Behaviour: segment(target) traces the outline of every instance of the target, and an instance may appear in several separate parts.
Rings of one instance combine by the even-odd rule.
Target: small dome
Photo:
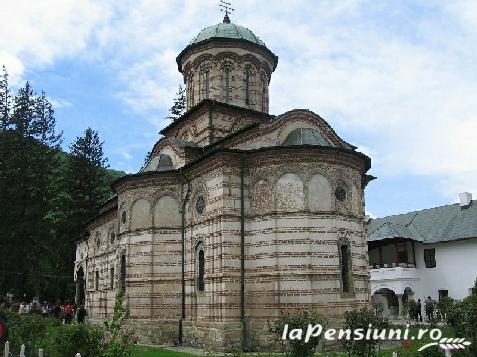
[[[222,38],[244,40],[248,41],[252,43],[266,47],[265,43],[259,38],[250,30],[242,26],[231,23],[224,22],[219,24],[208,27],[204,29],[190,42],[189,46],[214,38]]]

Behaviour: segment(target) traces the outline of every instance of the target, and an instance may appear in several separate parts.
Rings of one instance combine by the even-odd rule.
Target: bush
[[[20,315],[17,312],[8,310],[0,310],[0,317],[6,321],[9,327],[9,334],[8,339],[12,351],[19,351],[22,344],[25,344],[26,355],[36,354],[39,348],[43,348],[48,342],[49,337],[47,333],[54,326],[58,324],[54,319],[47,319],[33,313]]]
[[[345,329],[349,329],[353,331],[359,328],[366,331],[371,323],[373,328],[380,329],[384,329],[389,327],[388,321],[374,312],[366,309],[351,311],[345,313]],[[376,356],[377,351],[379,348],[382,341],[378,341],[371,339],[354,340],[352,339],[348,340],[344,339],[340,341],[350,357],[351,355],[355,356],[362,357]]]
[[[447,316],[447,321],[449,325],[453,327],[457,336],[466,338],[472,343],[469,347],[470,355],[477,356],[477,279],[474,285],[473,293],[469,296],[461,301],[453,301],[452,305],[448,307]]]
[[[302,312],[291,314],[285,314],[280,317],[279,320],[274,323],[269,323],[269,331],[276,336],[277,340],[282,345],[282,351],[286,356],[301,357],[306,357],[313,356],[316,348],[319,344],[321,340],[321,335],[317,337],[313,337],[307,342],[304,341],[305,336],[303,335],[303,339],[299,340],[289,340],[291,339],[282,340],[281,337],[285,326],[288,325],[288,331],[295,329],[302,329],[303,334],[305,334],[309,325],[321,324],[325,330],[324,324],[316,310],[310,313],[306,311],[300,311]]]
[[[116,296],[116,300],[114,309],[113,320],[105,322],[105,336],[100,343],[100,356],[105,357],[127,357],[131,356],[133,351],[132,347],[137,343],[137,338],[130,329],[124,326],[129,316],[129,310],[123,307],[124,298],[122,293],[120,293]]]
[[[68,356],[74,356],[78,353],[80,353],[82,357],[97,357],[100,353],[100,342],[104,335],[104,331],[101,329],[93,325],[75,324],[63,325],[57,332],[50,350],[47,348],[51,356],[59,357]]]

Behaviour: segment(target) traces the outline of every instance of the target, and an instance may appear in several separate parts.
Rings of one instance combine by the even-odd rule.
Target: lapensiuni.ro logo
[[[428,336],[433,342],[428,343],[420,347],[418,351],[422,351],[433,346],[437,346],[445,350],[463,349],[472,344],[464,338],[454,337],[444,337],[442,332],[439,328],[427,329],[422,328],[417,330],[417,334],[412,334],[407,324],[405,328],[399,328],[381,329],[375,328],[370,324],[367,329],[363,328],[353,329],[328,329],[324,330],[322,324],[309,324],[305,332],[302,328],[290,329],[287,323],[282,330],[281,340],[303,340],[306,344],[310,339],[322,336],[326,340],[330,341],[343,340],[352,340],[356,341],[365,340],[374,340],[378,341],[393,340],[415,340],[419,341]]]

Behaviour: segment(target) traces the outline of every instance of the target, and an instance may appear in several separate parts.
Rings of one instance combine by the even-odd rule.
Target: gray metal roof
[[[208,27],[204,29],[191,41],[189,45],[192,45],[213,38],[223,38],[238,39],[245,40],[258,45],[265,46],[265,43],[250,30],[242,26],[232,23],[221,23]]]
[[[427,244],[440,242],[444,242],[477,237],[477,204],[475,199],[468,208],[461,208],[459,204],[454,204],[397,215],[380,218],[371,220],[368,224],[368,241],[376,241],[388,239],[406,238],[422,242]]]

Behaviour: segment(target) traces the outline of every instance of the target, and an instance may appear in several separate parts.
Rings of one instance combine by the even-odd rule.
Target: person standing
[[[65,317],[64,315],[65,320],[65,324],[70,324],[72,320],[73,314],[73,305],[70,303],[68,303],[65,308]]]
[[[416,306],[416,321],[419,322],[420,320],[421,324],[423,322],[422,315],[422,304],[420,299],[418,299]]]
[[[77,310],[77,320],[78,324],[83,324],[85,320],[85,318],[87,314],[87,312],[83,304],[81,304]]]
[[[434,305],[433,307],[434,302],[430,296],[428,296],[428,297],[425,301],[425,308],[426,316],[429,322],[432,320],[433,316]]]

